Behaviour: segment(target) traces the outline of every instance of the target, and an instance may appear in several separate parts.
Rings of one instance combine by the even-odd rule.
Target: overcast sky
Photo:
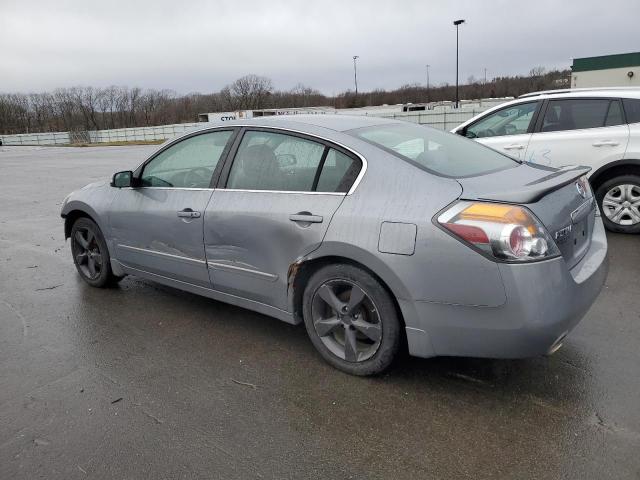
[[[573,57],[640,51],[639,0],[524,1],[338,0],[173,0],[29,1],[0,0],[0,92],[27,92],[79,85],[107,86],[112,84],[175,90],[179,93],[216,91],[247,72],[271,77],[277,89],[287,89],[300,82],[331,95],[353,87],[353,55],[358,55],[359,90],[392,88],[409,83],[426,83],[426,64],[430,64],[431,83],[455,82],[455,30],[451,21],[462,17],[468,22],[460,28],[460,77],[463,82],[471,75],[482,79],[486,67],[488,77],[526,73],[534,66],[569,68]]]

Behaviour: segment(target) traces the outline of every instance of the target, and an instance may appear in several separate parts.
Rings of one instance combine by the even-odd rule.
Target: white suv
[[[610,231],[628,233],[640,233],[640,88],[601,88],[546,91],[524,95],[515,100],[490,109],[455,128],[452,132],[474,139],[495,149],[528,162],[556,167],[568,165],[586,165],[591,167],[589,178],[602,213],[605,225]]]

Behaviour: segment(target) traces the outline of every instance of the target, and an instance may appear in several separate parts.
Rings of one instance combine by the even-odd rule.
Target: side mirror
[[[122,171],[114,174],[112,178],[111,186],[116,188],[131,187],[133,186],[133,171]]]

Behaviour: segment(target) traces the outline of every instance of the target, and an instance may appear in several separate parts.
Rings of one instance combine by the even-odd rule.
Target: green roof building
[[[572,80],[571,84],[573,88],[610,87],[626,87],[635,86],[640,87],[640,52],[629,53],[599,56],[593,57],[577,58],[573,60],[572,71]]]

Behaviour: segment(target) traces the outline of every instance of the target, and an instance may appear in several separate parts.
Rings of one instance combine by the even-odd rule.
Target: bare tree
[[[407,84],[393,90],[375,90],[356,94],[347,90],[333,97],[328,97],[309,86],[298,84],[288,90],[276,91],[269,78],[251,74],[238,79],[218,92],[207,94],[193,93],[179,95],[170,90],[144,90],[138,87],[111,86],[105,88],[83,87],[59,88],[51,92],[28,94],[10,93],[0,94],[0,134],[35,132],[88,130],[157,125],[196,121],[198,113],[247,109],[305,107],[330,105],[339,108],[373,105],[423,102],[427,100],[427,89],[421,84]],[[471,98],[515,96],[532,91],[556,88],[570,75],[568,70],[547,72],[543,67],[539,66],[530,70],[529,75],[519,76],[497,77],[483,84],[470,75],[466,84],[459,87],[462,98]],[[446,83],[437,86],[431,85],[428,98],[432,101],[452,100],[455,96],[455,88]]]

